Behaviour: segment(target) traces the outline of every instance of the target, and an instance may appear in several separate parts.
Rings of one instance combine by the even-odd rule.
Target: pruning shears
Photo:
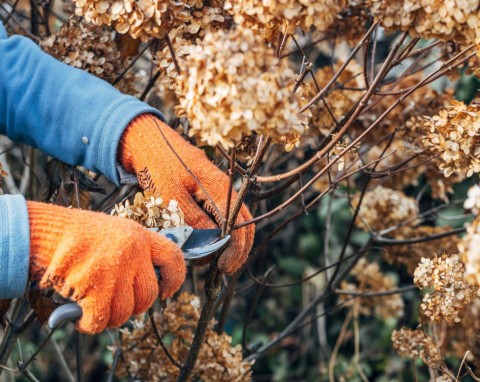
[[[195,229],[189,226],[182,227],[178,227],[162,229],[155,228],[148,229],[166,237],[178,245],[182,250],[185,260],[198,260],[213,254],[223,248],[229,241],[231,237],[229,234],[221,238],[221,229]],[[48,320],[48,325],[51,329],[55,329],[67,321],[75,321],[81,318],[82,314],[82,309],[76,302],[63,304],[55,309],[51,314]],[[158,268],[154,268],[158,278],[160,275]]]

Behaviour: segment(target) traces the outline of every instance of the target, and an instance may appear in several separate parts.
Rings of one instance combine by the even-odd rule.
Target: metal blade
[[[190,240],[188,240],[186,244],[183,248],[183,252],[185,260],[194,260],[203,258],[212,254],[216,252],[226,245],[229,241],[231,237],[230,235],[225,236],[225,237],[210,244],[207,244],[203,246],[193,246],[189,248],[186,248]]]
[[[183,226],[181,227],[176,227],[163,229],[159,230],[159,228],[149,228],[149,230],[162,235],[166,237],[175,243],[181,248],[182,248],[185,243],[189,238],[194,230],[191,226]]]

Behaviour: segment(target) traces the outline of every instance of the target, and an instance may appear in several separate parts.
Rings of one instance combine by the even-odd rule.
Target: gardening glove
[[[151,114],[142,114],[132,121],[123,134],[119,149],[119,161],[127,170],[136,174],[141,187],[158,193],[164,199],[169,200],[173,199],[177,200],[185,214],[185,221],[191,226],[197,228],[214,228],[221,224],[221,217],[213,207],[210,202],[202,187],[206,190],[221,213],[225,218],[229,184],[229,178],[209,161],[204,152],[189,143],[168,126]],[[255,226],[250,225],[234,231],[229,245],[219,259],[218,265],[221,272],[230,274],[239,269],[245,262],[253,243]],[[253,218],[244,204],[238,216],[236,223],[241,223]],[[194,175],[202,186],[201,188],[192,175],[184,166],[181,160]],[[232,211],[237,195],[233,192],[231,206]]]
[[[185,278],[186,269],[181,250],[168,239],[146,229],[132,221],[106,215],[101,213],[65,208],[37,202],[27,202],[30,225],[30,278],[38,282],[41,288],[52,288],[62,296],[77,302],[82,308],[83,314],[77,325],[77,330],[87,333],[99,333],[107,327],[117,327],[127,321],[129,317],[147,310],[159,295],[163,300],[179,289]],[[159,267],[160,279],[156,277],[154,266]]]

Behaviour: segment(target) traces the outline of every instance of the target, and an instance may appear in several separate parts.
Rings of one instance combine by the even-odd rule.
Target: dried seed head
[[[480,105],[472,105],[468,106],[461,102],[457,101],[452,101],[452,105],[447,109],[441,110],[438,115],[427,118],[425,125],[430,131],[422,139],[425,148],[429,149],[434,156],[439,156],[439,167],[447,178],[454,173],[469,177],[476,173],[480,173],[480,120],[479,115],[480,109]]]
[[[202,42],[191,49],[188,61],[188,68],[178,79],[176,90],[180,103],[177,109],[178,115],[187,117],[191,125],[190,135],[196,137],[199,142],[212,146],[220,144],[227,148],[232,147],[246,136],[250,135],[254,132],[272,136],[274,141],[294,145],[307,127],[308,113],[299,115],[298,111],[305,101],[301,96],[301,90],[292,95],[292,88],[295,78],[294,72],[289,68],[286,60],[279,61],[271,50],[260,37],[250,30],[240,28],[226,32],[222,31],[207,34]]]
[[[279,28],[285,33],[293,33],[296,27],[300,27],[303,31],[308,31],[313,27],[324,32],[334,22],[338,14],[347,4],[347,0],[264,0],[260,1],[254,0],[225,0],[225,9],[232,14],[236,23],[242,25],[255,29],[260,30],[264,36],[275,34]]]
[[[123,203],[116,204],[114,209],[111,211],[111,215],[132,219],[149,228],[155,227],[164,228],[183,226],[185,225],[184,214],[180,209],[177,201],[171,200],[168,205],[164,201],[161,197],[156,196],[152,193],[148,191],[144,191],[143,193],[139,192],[135,195],[133,203],[131,205],[128,199]]]
[[[422,313],[432,321],[436,322],[444,319],[447,323],[451,324],[460,322],[460,314],[476,295],[477,289],[474,285],[468,283],[464,278],[465,270],[465,266],[461,263],[458,255],[448,256],[445,254],[440,257],[435,257],[431,259],[423,258],[414,273],[414,283],[421,289],[428,288],[430,293],[425,294],[420,307]]]
[[[112,31],[105,27],[97,26],[87,22],[82,18],[73,16],[62,26],[57,34],[53,34],[41,41],[40,45],[46,52],[67,64],[84,70],[109,82],[113,82],[126,65],[120,61],[120,53],[112,35]],[[115,87],[125,93],[136,94],[135,84],[136,76],[129,71]]]
[[[120,330],[121,339],[120,344],[123,360],[117,368],[117,374],[121,376],[129,376],[137,380],[146,380],[156,382],[176,382],[181,370],[171,362],[164,351],[160,350],[158,346],[158,341],[148,320],[144,318],[134,321],[133,326],[126,326]],[[219,334],[213,329],[214,323],[212,319],[207,329],[205,336],[206,340],[202,346],[193,373],[205,381],[226,381],[239,382],[251,380],[251,364],[243,360],[241,345],[231,346],[232,339],[226,333]],[[182,293],[177,299],[169,303],[162,314],[154,313],[154,322],[161,338],[169,338],[165,345],[173,358],[180,362],[185,359],[194,336],[195,331],[200,315],[201,305],[198,297],[187,293]],[[115,352],[116,348],[110,349]]]
[[[355,277],[355,283],[348,283],[344,281],[341,285],[341,289],[346,291],[365,292],[381,292],[390,290],[395,287],[395,282],[391,277],[387,276],[380,271],[380,266],[376,263],[369,263],[366,259],[361,259],[350,274]],[[401,294],[370,297],[364,296],[356,298],[359,308],[359,313],[367,316],[374,315],[381,318],[400,318],[403,314],[404,303]],[[346,301],[351,297],[347,294],[341,296],[340,301]],[[354,302],[350,300],[346,306],[352,306]]]
[[[411,359],[421,358],[428,366],[436,368],[444,361],[440,349],[432,338],[426,334],[420,329],[414,330],[403,328],[398,331],[392,331],[392,341],[394,349],[400,356]]]

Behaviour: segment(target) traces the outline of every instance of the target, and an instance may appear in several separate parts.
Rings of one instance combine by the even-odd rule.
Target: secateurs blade
[[[178,245],[182,250],[185,260],[198,260],[213,254],[225,246],[229,241],[231,237],[229,234],[221,239],[221,229],[195,229],[189,226],[182,227],[178,227],[161,229],[157,228],[148,229],[166,237]],[[75,321],[81,318],[82,314],[82,308],[76,303],[67,303],[56,308],[51,314],[48,321],[48,325],[51,329],[55,329],[67,321]],[[157,276],[159,276],[158,268],[156,270]]]

